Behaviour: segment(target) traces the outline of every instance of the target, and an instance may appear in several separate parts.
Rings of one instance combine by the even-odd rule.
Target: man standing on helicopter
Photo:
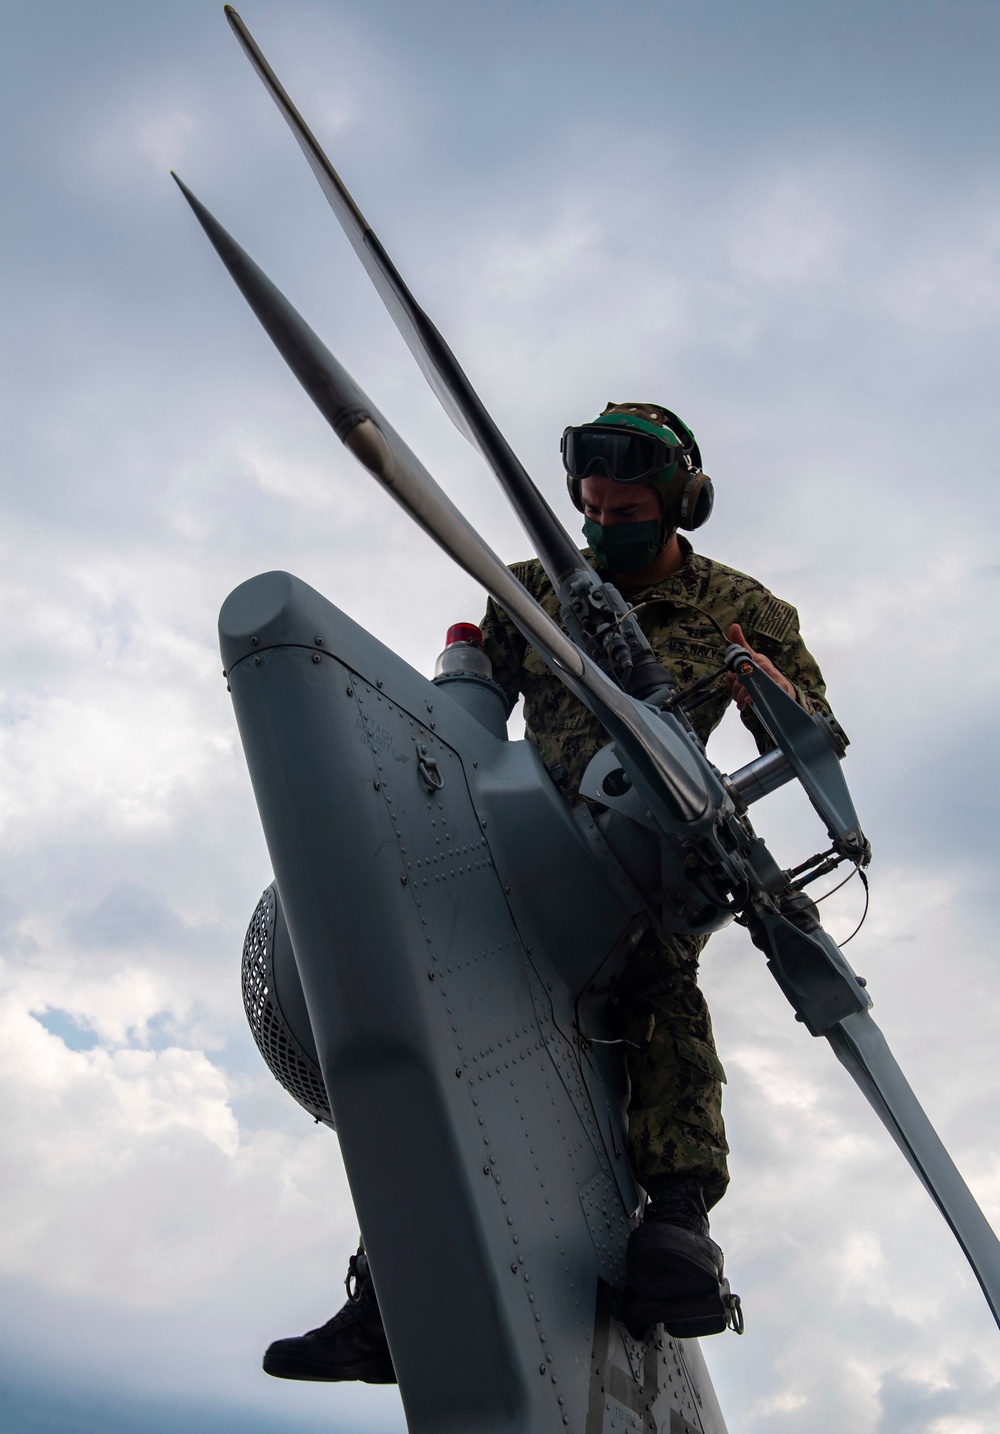
[[[631,605],[659,661],[683,687],[721,667],[727,640],[747,646],[764,671],[810,712],[828,712],[821,672],[799,636],[797,612],[753,578],[695,553],[678,529],[696,530],[710,517],[714,494],[693,434],[678,416],[659,404],[611,403],[593,423],[565,429],[561,450],[571,500],[583,514],[587,555],[601,576],[612,582]],[[627,1283],[645,1314],[678,1338],[710,1333],[725,1327],[716,1314],[723,1255],[709,1234],[707,1212],[722,1198],[729,1180],[721,1098],[724,1071],[716,1053],[707,1004],[697,984],[698,960],[707,938],[648,933],[638,942],[612,995],[612,1015],[624,1048],[630,1081],[629,1152],[635,1176],[649,1197],[642,1222],[631,1234],[627,1254]],[[594,753],[608,741],[603,727],[549,670],[507,616],[490,599],[482,626],[484,647],[511,709],[522,695],[527,736],[570,801],[577,801],[580,778]],[[329,1323],[301,1337],[276,1341],[265,1354],[264,1369],[279,1378],[391,1382],[395,1376],[363,1250],[351,1259],[348,1303]],[[763,753],[771,745],[742,686],[731,676],[702,690],[688,711],[692,726],[705,742],[733,700]],[[514,575],[557,620],[559,603],[539,561],[513,564]]]

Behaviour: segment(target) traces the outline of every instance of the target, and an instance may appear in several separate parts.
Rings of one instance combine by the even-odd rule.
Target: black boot
[[[365,1254],[363,1250],[351,1257],[346,1282],[348,1301],[338,1313],[324,1325],[301,1336],[278,1340],[270,1345],[263,1358],[263,1370],[277,1378],[317,1381],[359,1381],[384,1384],[397,1382]]]
[[[660,1322],[671,1337],[690,1338],[721,1332],[731,1323],[735,1329],[739,1311],[738,1298],[730,1294],[728,1282],[723,1277],[722,1249],[709,1237],[709,1225],[700,1181],[691,1176],[665,1175],[651,1178],[648,1184],[649,1199],[642,1223],[631,1233],[626,1252],[626,1286],[623,1297],[624,1320],[635,1335]]]

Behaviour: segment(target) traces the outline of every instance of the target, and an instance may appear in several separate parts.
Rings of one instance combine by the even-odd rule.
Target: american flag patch
[[[756,633],[779,642],[784,641],[790,630],[797,620],[797,613],[794,607],[773,596],[768,596],[758,611],[754,620],[753,626]]]

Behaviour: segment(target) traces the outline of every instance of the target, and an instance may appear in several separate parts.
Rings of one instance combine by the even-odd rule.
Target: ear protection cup
[[[674,526],[690,531],[700,528],[710,517],[714,503],[714,486],[710,477],[699,469],[693,469],[685,474],[678,475],[683,484],[674,518]]]

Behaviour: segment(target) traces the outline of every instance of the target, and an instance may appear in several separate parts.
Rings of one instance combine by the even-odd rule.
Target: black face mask
[[[659,519],[602,526],[589,519],[584,521],[583,532],[592,551],[598,568],[611,573],[629,573],[639,570],[655,559],[665,546],[664,521]]]

